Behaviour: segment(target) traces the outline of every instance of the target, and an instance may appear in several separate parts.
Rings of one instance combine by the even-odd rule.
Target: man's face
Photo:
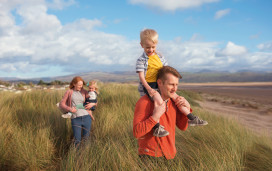
[[[149,56],[154,55],[156,50],[157,43],[152,42],[154,41],[148,40],[146,40],[142,42],[141,45],[144,50],[145,53]]]
[[[177,90],[179,81],[179,78],[175,76],[172,74],[169,73],[165,75],[165,78],[167,78],[163,81],[160,79],[157,81],[159,89],[161,93],[161,95],[164,101],[165,100],[169,98],[173,98],[173,97]]]

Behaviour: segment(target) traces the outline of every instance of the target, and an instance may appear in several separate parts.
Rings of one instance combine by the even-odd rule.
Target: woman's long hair
[[[70,83],[69,88],[72,89],[74,88],[74,84],[76,84],[80,81],[84,82],[83,83],[84,86],[85,84],[85,83],[83,79],[79,76],[75,76],[77,77],[74,77]]]

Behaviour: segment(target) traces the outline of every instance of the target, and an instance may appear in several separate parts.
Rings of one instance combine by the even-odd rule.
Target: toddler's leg
[[[169,135],[169,132],[165,130],[163,126],[161,125],[159,124],[161,123],[157,123],[153,128],[154,132],[153,131],[153,135],[159,137],[163,137]],[[155,104],[160,105],[163,103],[164,103],[164,102],[159,93],[157,92],[152,96],[154,97],[152,97]]]
[[[94,120],[95,120],[92,114],[92,111],[91,110],[87,110],[93,121]]]
[[[93,111],[97,108],[94,108],[97,106],[93,106],[93,107],[89,109],[92,111]]]
[[[152,97],[152,98],[155,104],[156,103],[158,105],[160,105],[164,102],[161,96],[157,91]]]
[[[189,110],[185,105],[180,105],[178,106],[177,106],[180,111],[187,116],[188,120],[189,118],[188,124],[191,126],[201,126],[206,125],[209,123],[206,121],[201,119],[197,116],[195,116],[190,112],[190,108]],[[187,100],[186,102],[188,103]]]

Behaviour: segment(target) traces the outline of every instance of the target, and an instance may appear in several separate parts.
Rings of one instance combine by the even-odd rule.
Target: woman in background
[[[66,91],[60,103],[60,107],[64,110],[72,113],[71,121],[73,132],[73,133],[75,140],[74,142],[76,147],[77,146],[79,145],[81,141],[81,137],[82,139],[86,139],[89,137],[90,133],[91,125],[92,121],[91,117],[86,109],[89,109],[95,105],[94,103],[90,103],[85,106],[85,108],[84,109],[83,104],[85,101],[86,97],[88,97],[88,93],[89,92],[84,89],[83,90],[83,85],[85,85],[85,83],[81,77],[78,76],[74,77],[70,83],[69,87],[70,89]],[[81,130],[82,132],[82,138],[81,135]]]

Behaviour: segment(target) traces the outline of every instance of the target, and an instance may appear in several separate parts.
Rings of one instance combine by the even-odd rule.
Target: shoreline
[[[215,115],[219,115],[227,118],[234,119],[239,123],[248,129],[255,133],[259,135],[264,135],[272,138],[272,114],[263,114],[259,113],[261,112],[260,110],[256,110],[244,107],[241,107],[229,104],[225,104],[223,103],[205,100],[201,101],[197,101],[201,107],[203,109]]]
[[[237,87],[241,86],[243,87],[246,86],[272,86],[272,82],[214,82],[198,83],[188,83],[182,82],[178,84],[180,85],[179,86],[183,87],[184,86],[239,86]]]
[[[240,124],[258,134],[263,134],[272,137],[272,82],[251,82],[243,83],[239,82],[235,83],[229,82],[217,82],[213,83],[183,83],[179,84],[179,89],[184,90],[195,92],[201,95],[204,101],[197,101],[203,109],[208,111],[216,115],[221,115],[221,116],[237,120]]]

